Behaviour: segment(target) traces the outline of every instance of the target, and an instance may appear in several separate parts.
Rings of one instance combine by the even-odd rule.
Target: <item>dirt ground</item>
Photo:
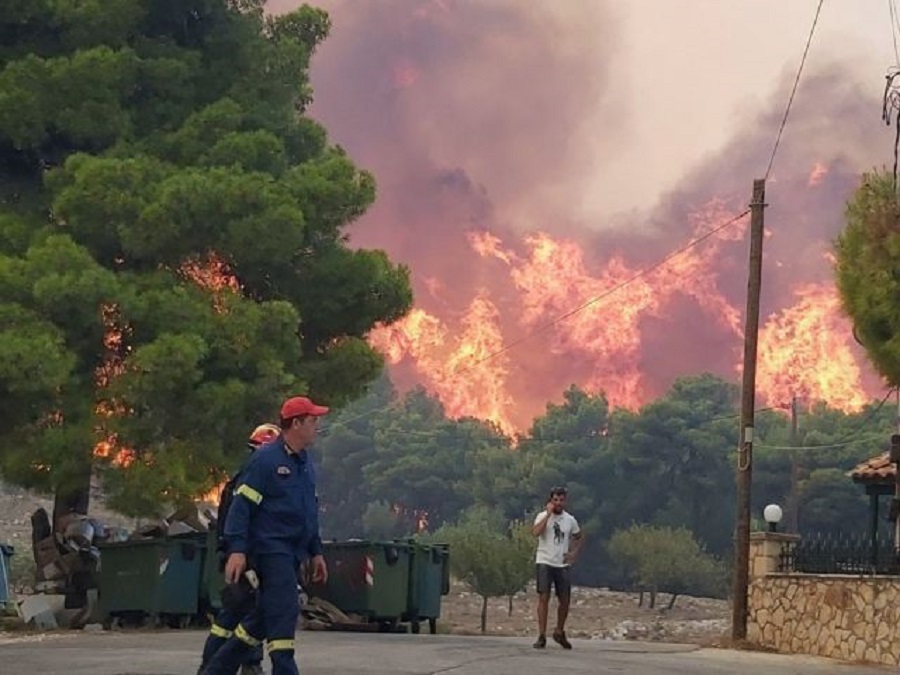
[[[709,646],[719,644],[730,628],[730,606],[727,601],[679,595],[673,610],[643,607],[638,607],[638,595],[593,588],[574,588],[567,630],[570,636],[600,639],[682,642]],[[536,634],[535,594],[531,591],[514,596],[510,617],[508,599],[493,599],[489,601],[487,620],[487,633],[497,635],[531,636]],[[454,583],[450,594],[443,599],[441,623],[450,633],[473,633],[480,630],[481,599],[459,583]],[[556,617],[555,600],[551,600],[550,628]],[[660,595],[657,603],[667,606],[669,595]]]
[[[572,636],[600,639],[681,642],[705,645],[718,644],[730,627],[730,610],[727,601],[684,596],[678,598],[673,610],[638,607],[638,595],[591,588],[575,588],[567,631]],[[41,506],[52,511],[52,501],[28,492],[0,485],[0,542],[11,544],[17,549],[12,565],[21,577],[31,563],[31,514]],[[492,599],[489,603],[487,633],[495,635],[530,636],[536,634],[535,597],[532,589],[514,597],[510,616],[508,599]],[[441,631],[464,634],[479,633],[481,599],[460,583],[454,582],[449,595],[442,599]],[[101,501],[95,499],[91,511],[92,516],[111,526],[134,528],[138,522],[105,510]],[[657,602],[664,607],[668,604],[668,595],[661,595]],[[551,625],[555,619],[555,599],[551,605]]]

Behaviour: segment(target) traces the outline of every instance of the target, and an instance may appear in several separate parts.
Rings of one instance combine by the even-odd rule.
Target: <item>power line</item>
[[[532,331],[477,360],[471,362],[453,373],[457,375],[467,372],[478,365],[503,354],[539,334],[607,298],[633,282],[655,271],[670,261],[696,246],[745,217],[751,211],[747,209],[671,252],[653,264],[641,269],[633,275],[600,294],[591,298],[573,309],[539,326]],[[374,409],[342,422],[332,424],[331,428],[341,425],[345,425],[386,409]]]
[[[674,258],[680,255],[738,221],[749,213],[749,208],[741,213],[673,251],[652,265],[642,269],[635,274],[569,311],[538,327],[531,332],[480,359],[473,362],[459,372],[464,372],[482,363],[506,352],[548,329],[577,314],[600,301],[612,295],[626,286],[658,269]]]
[[[760,444],[756,444],[756,448],[763,448],[773,450],[781,450],[785,451],[792,450],[817,450],[838,448],[865,442],[869,442],[881,439],[883,440],[884,436],[880,434],[846,441],[829,444],[805,446],[779,446]]]
[[[898,50],[897,34],[898,30],[898,24],[897,13],[895,5],[895,0],[888,0],[889,11],[891,23],[891,31],[895,56],[895,62],[898,67],[900,67],[900,50]]]
[[[846,434],[840,439],[834,443],[819,445],[793,446],[781,446],[759,445],[756,447],[778,450],[812,450],[837,448],[862,442],[867,442],[872,440],[883,439],[883,435],[854,439],[854,437],[870,423],[880,411],[890,397],[897,389],[891,387],[875,408],[851,431]]]
[[[807,40],[806,44],[784,114],[774,145],[765,174],[765,180],[769,178],[780,143],[791,110],[792,105],[801,77],[807,57],[817,25],[824,0],[819,0],[814,18]]]

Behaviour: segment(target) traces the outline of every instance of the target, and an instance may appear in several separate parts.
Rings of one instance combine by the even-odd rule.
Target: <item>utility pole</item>
[[[790,454],[791,461],[789,518],[788,531],[794,533],[799,532],[799,475],[800,471],[799,460],[798,406],[798,400],[795,395],[791,401],[791,426],[790,443],[791,449]]]
[[[740,431],[737,467],[737,500],[734,567],[732,637],[736,642],[746,639],[747,629],[751,506],[752,457],[758,334],[762,270],[762,254],[764,234],[765,179],[758,179],[753,182],[751,210],[749,266],[747,302],[745,320],[742,393]]]
[[[895,504],[900,504],[900,461],[895,462],[895,481],[894,500]],[[900,553],[900,516],[898,516],[894,523],[894,549],[895,553]],[[896,421],[898,429],[898,435],[900,435],[900,388],[898,388],[896,393],[897,401],[897,416]],[[892,508],[892,513],[896,510]]]

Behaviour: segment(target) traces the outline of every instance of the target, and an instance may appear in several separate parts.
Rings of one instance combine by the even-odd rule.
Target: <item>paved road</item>
[[[633,675],[732,675],[765,673],[771,675],[874,675],[887,670],[811,658],[719,650],[702,650],[689,646],[631,642],[575,641],[571,653],[549,647],[545,652],[535,652],[527,639],[418,635],[384,635],[304,632],[298,635],[302,675],[545,675],[557,672],[593,674],[622,673]],[[0,672],[51,675],[194,675],[204,634],[198,631],[73,633],[42,636],[0,637]]]

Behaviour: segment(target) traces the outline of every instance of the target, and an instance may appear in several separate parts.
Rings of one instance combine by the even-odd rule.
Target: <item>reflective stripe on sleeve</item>
[[[229,630],[218,625],[213,623],[209,631],[211,635],[227,639],[233,635],[233,631]]]
[[[242,484],[236,489],[235,494],[243,496],[255,504],[259,505],[263,498],[262,494],[248,485],[246,484]]]

